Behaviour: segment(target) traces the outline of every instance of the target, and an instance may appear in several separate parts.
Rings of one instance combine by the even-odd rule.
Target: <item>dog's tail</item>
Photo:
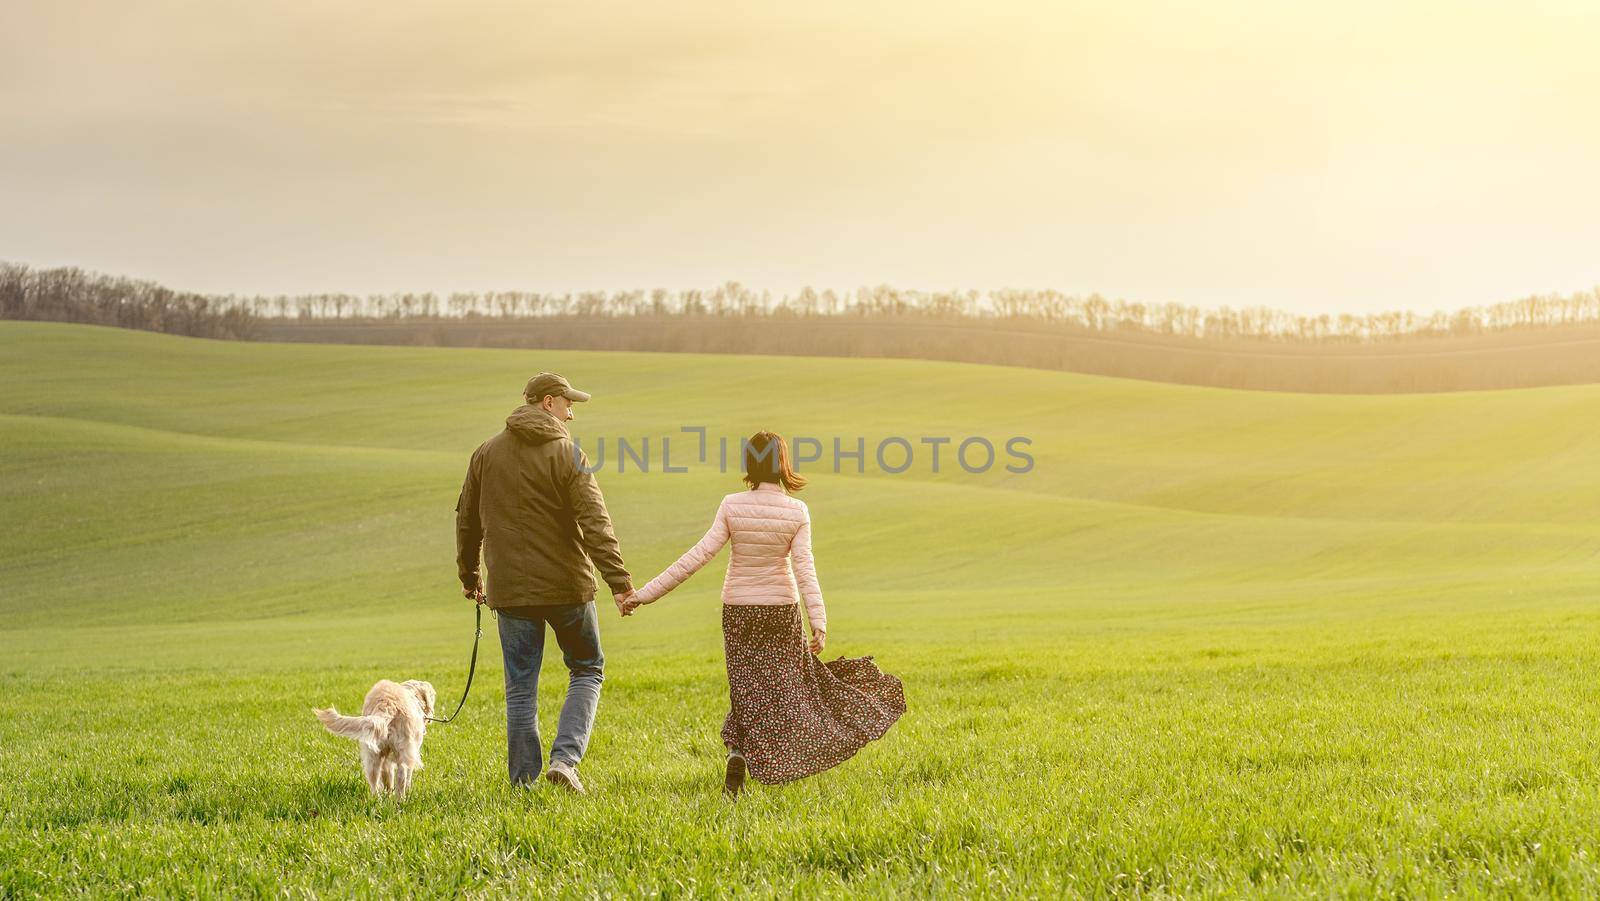
[[[333,734],[354,739],[364,747],[375,753],[380,753],[380,743],[387,737],[387,722],[378,717],[370,716],[347,716],[339,714],[336,709],[331,707],[326,709],[313,708],[313,712],[326,728]]]

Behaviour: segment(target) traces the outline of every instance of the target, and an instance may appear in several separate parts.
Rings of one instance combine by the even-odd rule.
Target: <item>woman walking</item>
[[[837,765],[886,732],[906,709],[900,680],[879,671],[869,657],[819,660],[827,639],[826,612],[813,561],[809,512],[805,503],[791,496],[807,482],[792,470],[784,440],[773,432],[761,431],[748,440],[744,453],[746,490],[725,496],[705,537],[623,603],[624,616],[662,597],[714,558],[724,544],[732,543],[731,558],[722,592],[722,620],[731,707],[721,732],[728,754],[724,789],[736,796],[747,773],[762,783],[779,783],[805,777]],[[802,598],[812,633],[808,648],[803,634],[797,594]]]

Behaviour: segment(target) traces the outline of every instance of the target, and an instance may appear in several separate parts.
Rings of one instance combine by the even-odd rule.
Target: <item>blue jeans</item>
[[[535,781],[542,772],[542,748],[537,718],[537,687],[545,640],[545,626],[548,622],[563,653],[564,662],[569,671],[569,683],[550,757],[576,767],[583,757],[591,733],[603,677],[603,662],[595,604],[591,602],[582,605],[523,608],[522,612],[537,611],[536,618],[499,614],[498,627],[504,661],[509,777],[514,784]]]

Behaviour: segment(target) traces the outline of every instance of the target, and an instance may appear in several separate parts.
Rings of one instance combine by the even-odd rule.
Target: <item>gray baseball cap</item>
[[[558,374],[543,372],[530,379],[524,391],[524,397],[535,404],[546,396],[562,396],[573,402],[584,402],[590,400],[591,395],[574,389],[567,380]]]

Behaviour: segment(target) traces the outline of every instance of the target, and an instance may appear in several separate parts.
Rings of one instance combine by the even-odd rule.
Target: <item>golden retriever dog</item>
[[[413,772],[422,768],[420,750],[429,716],[434,712],[435,692],[430,683],[411,679],[401,684],[380,679],[365,696],[361,716],[344,716],[332,708],[312,710],[329,732],[356,740],[360,749],[363,773],[372,793],[380,796],[385,790],[393,792],[398,800],[403,800],[410,788]]]

